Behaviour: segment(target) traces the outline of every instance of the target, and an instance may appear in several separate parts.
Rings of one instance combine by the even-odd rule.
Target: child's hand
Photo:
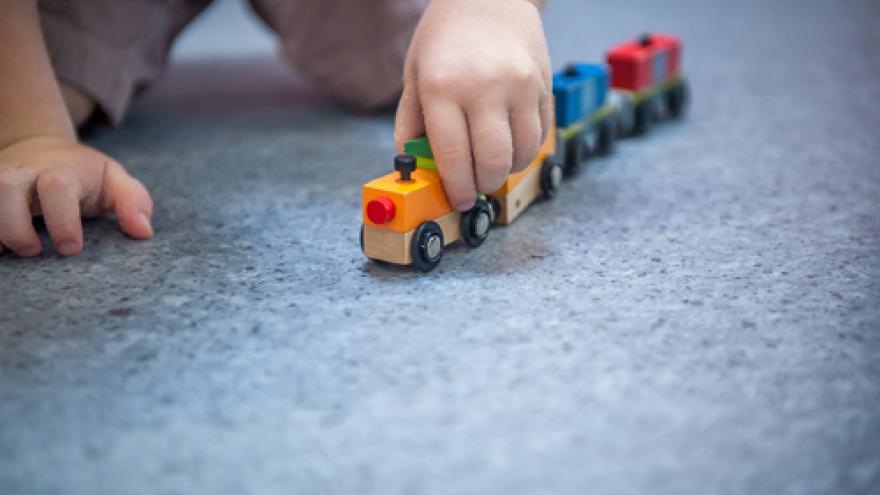
[[[14,143],[0,150],[0,252],[6,247],[20,256],[37,256],[42,250],[41,240],[33,228],[32,216],[42,215],[56,251],[65,256],[77,254],[83,249],[81,217],[95,217],[107,212],[115,213],[122,231],[137,239],[151,238],[152,202],[148,192],[140,182],[128,175],[120,164],[98,151],[65,138],[51,137],[35,137]]]
[[[522,170],[537,154],[552,119],[551,97],[552,83],[548,52],[536,0],[433,0],[422,18],[411,43],[405,69],[404,88],[397,114],[395,137],[398,149],[408,140],[427,133],[451,204],[462,212],[473,206],[477,192],[492,193],[500,187],[511,170]]]

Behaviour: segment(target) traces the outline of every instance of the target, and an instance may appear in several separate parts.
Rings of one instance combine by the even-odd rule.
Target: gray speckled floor
[[[157,204],[155,240],[140,243],[125,239],[106,221],[88,223],[86,252],[74,259],[0,257],[0,493],[130,494],[211,493],[433,494],[730,493],[879,493],[880,469],[880,129],[880,3],[788,1],[594,2],[554,0],[545,16],[555,60],[599,57],[603,48],[646,27],[681,33],[687,43],[686,65],[697,99],[688,120],[620,146],[618,155],[595,165],[551,203],[540,205],[475,251],[456,248],[430,276],[365,263],[356,244],[360,184],[391,167],[391,118],[347,115],[257,50],[219,64],[196,57],[183,59],[121,130],[100,133],[90,142],[118,157],[149,185]],[[198,30],[216,32],[235,20],[222,4]],[[199,45],[192,32],[183,45]]]

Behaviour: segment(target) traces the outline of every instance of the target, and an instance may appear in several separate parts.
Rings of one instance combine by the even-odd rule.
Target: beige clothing
[[[339,100],[359,108],[368,108],[391,104],[401,91],[403,62],[410,38],[428,0],[249,0],[255,12],[281,39],[283,53],[287,60],[307,75],[314,78]],[[91,96],[114,124],[121,121],[134,95],[159,77],[166,63],[171,44],[180,31],[212,1],[205,0],[38,0],[42,26],[50,57],[59,80],[81,89]]]

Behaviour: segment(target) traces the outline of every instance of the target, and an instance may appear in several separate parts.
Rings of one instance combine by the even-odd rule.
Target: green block
[[[404,152],[418,157],[428,158],[433,160],[434,156],[431,150],[430,144],[427,137],[421,137],[408,141],[404,146]]]
[[[436,163],[433,159],[419,156],[416,156],[416,163],[418,169],[423,169],[437,171],[438,169]]]

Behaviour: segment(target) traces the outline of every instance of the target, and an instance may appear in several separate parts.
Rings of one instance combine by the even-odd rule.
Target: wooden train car
[[[565,171],[567,176],[575,175],[580,169],[593,156],[608,154],[612,151],[617,129],[614,107],[608,101],[610,73],[607,66],[599,64],[579,63],[572,63],[553,75],[553,93],[555,102],[556,122],[565,151]]]
[[[676,36],[661,34],[644,34],[640,38],[615,46],[607,52],[606,59],[611,69],[611,85],[615,94],[613,100],[617,109],[619,126],[619,132],[624,136],[645,134],[654,123],[666,118],[676,118],[681,115],[689,99],[689,89],[688,84],[681,71],[682,44]]]

